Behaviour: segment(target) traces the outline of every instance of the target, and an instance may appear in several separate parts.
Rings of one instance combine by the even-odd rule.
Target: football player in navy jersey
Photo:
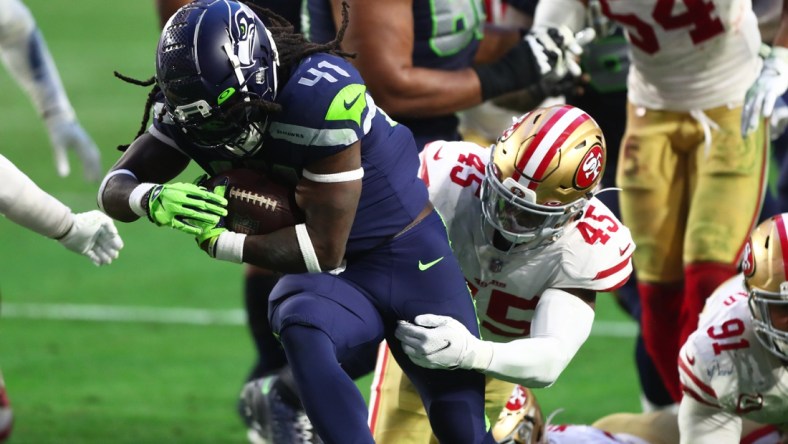
[[[470,371],[442,371],[419,368],[406,357],[393,334],[399,320],[411,321],[421,313],[439,313],[457,319],[478,337],[479,332],[472,299],[450,247],[444,225],[430,203],[425,185],[417,178],[418,156],[412,133],[376,106],[359,74],[338,49],[339,39],[325,45],[310,44],[279,16],[266,16],[267,26],[248,6],[229,0],[196,1],[179,9],[165,25],[157,50],[155,85],[146,107],[153,108],[154,124],[142,131],[103,180],[97,200],[105,211],[119,221],[132,222],[142,217],[196,237],[199,246],[213,258],[238,263],[242,262],[286,273],[273,290],[269,302],[271,327],[282,343],[306,411],[323,440],[328,443],[372,443],[364,399],[340,364],[385,338],[422,397],[436,435],[444,443],[493,443],[483,415],[484,376]],[[227,206],[220,189],[208,190],[192,183],[171,182],[193,160],[210,175],[238,167],[258,168],[294,182],[297,203],[305,215],[305,223],[260,236],[230,232],[221,225]]]

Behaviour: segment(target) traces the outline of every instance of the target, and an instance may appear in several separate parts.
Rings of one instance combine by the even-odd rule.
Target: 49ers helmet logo
[[[753,252],[752,243],[749,239],[745,246],[742,257],[742,261],[741,266],[743,274],[748,277],[753,276],[755,272],[755,266]]]
[[[582,161],[579,165],[575,175],[575,184],[578,189],[584,189],[588,188],[594,184],[601,173],[604,161],[604,155],[602,147],[599,145],[594,145],[586,154]]]

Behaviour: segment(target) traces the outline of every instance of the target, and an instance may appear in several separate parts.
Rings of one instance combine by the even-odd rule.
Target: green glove
[[[224,223],[225,222],[224,218],[220,218],[216,223],[190,220],[191,224],[200,228],[201,232],[196,235],[196,240],[199,247],[208,252],[213,251],[213,246],[221,233],[228,231]],[[225,178],[225,182],[222,185],[216,186],[212,192],[220,196],[226,196],[227,181]]]
[[[150,220],[159,226],[169,226],[193,235],[202,235],[203,225],[215,225],[219,223],[221,218],[227,215],[227,201],[222,194],[217,194],[202,187],[189,183],[173,183],[171,184],[157,185],[151,190],[148,199],[148,215]]]

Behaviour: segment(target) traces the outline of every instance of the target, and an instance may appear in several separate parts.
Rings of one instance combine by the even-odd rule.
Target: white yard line
[[[244,311],[240,309],[208,309],[173,307],[143,307],[100,305],[30,303],[3,303],[0,307],[0,319],[70,320],[77,321],[180,324],[197,325],[246,325],[246,318]],[[637,334],[637,328],[634,322],[596,320],[592,331],[591,336],[630,338]]]

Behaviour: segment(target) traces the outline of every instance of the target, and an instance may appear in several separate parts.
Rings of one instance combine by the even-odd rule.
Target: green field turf
[[[0,293],[6,309],[0,320],[0,367],[4,372],[17,419],[12,443],[244,443],[244,433],[234,409],[240,385],[253,360],[252,346],[245,327],[240,322],[242,267],[213,261],[195,247],[192,237],[143,222],[118,225],[127,246],[116,263],[100,269],[56,244],[0,219]],[[114,146],[130,141],[138,129],[147,90],[113,78],[113,69],[138,79],[152,77],[158,30],[152,1],[103,2],[96,0],[62,1],[32,0],[28,2],[45,36],[79,118],[102,149],[104,167],[108,169],[119,155]],[[638,390],[633,361],[633,326],[607,295],[600,296],[597,319],[600,326],[624,326],[623,335],[604,329],[591,337],[554,387],[537,391],[545,410],[564,408],[557,422],[589,422],[609,412],[639,410]],[[1,151],[48,191],[78,211],[94,209],[97,184],[83,183],[78,162],[72,158],[73,176],[63,180],[56,176],[46,133],[27,99],[4,71],[0,69],[0,91],[4,93],[0,119]],[[174,309],[197,309],[215,317],[204,325],[188,324],[173,318]],[[192,168],[184,177],[191,180],[198,172]],[[369,378],[358,384],[366,393]],[[154,319],[151,314],[161,311],[162,319]]]

